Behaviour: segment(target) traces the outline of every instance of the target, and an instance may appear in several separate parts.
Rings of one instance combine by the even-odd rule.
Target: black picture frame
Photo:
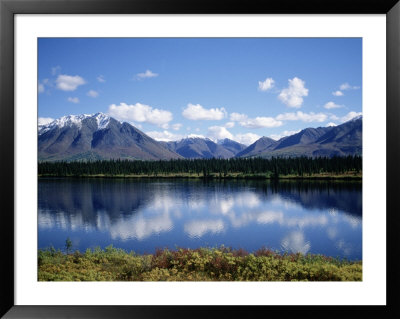
[[[1,251],[1,273],[0,277],[1,301],[0,315],[6,318],[146,318],[185,317],[192,318],[240,316],[244,317],[253,316],[256,311],[267,315],[295,315],[300,317],[314,315],[349,317],[364,315],[382,318],[399,317],[399,309],[396,291],[399,285],[399,277],[396,273],[395,259],[399,241],[399,205],[396,197],[398,192],[396,186],[399,177],[400,149],[399,144],[400,126],[400,3],[396,0],[272,0],[260,1],[254,0],[243,1],[202,0],[204,1],[166,0],[0,0],[0,169],[2,214],[1,214],[3,229],[0,233]],[[15,172],[14,135],[14,14],[128,14],[290,14],[385,14],[387,23],[386,35],[387,63],[387,75],[386,162],[387,200],[386,204],[387,228],[387,306],[193,306],[29,306],[15,305],[14,270],[14,176]]]

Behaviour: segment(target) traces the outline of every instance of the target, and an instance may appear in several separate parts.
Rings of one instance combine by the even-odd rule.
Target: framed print
[[[399,32],[400,5],[395,1],[327,1],[317,5],[312,1],[230,3],[229,8],[220,2],[148,1],[1,1],[1,123],[3,203],[2,312],[5,318],[28,317],[97,317],[224,316],[231,312],[244,314],[256,310],[292,314],[328,311],[350,316],[375,312],[377,316],[390,317],[398,313],[395,297],[394,253],[398,236],[394,230],[398,225],[395,181],[398,176]]]

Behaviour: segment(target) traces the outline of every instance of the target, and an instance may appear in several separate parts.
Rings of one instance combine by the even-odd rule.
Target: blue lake
[[[38,248],[52,247],[65,249],[65,242],[68,237],[72,240],[73,250],[84,251],[88,248],[103,247],[110,245],[139,253],[153,253],[156,248],[169,248],[186,247],[190,248],[223,246],[254,251],[263,247],[284,252],[295,252],[319,254],[355,260],[362,260],[362,182],[282,181],[277,183],[262,181],[219,181],[147,179],[106,179],[40,178],[38,184]]]

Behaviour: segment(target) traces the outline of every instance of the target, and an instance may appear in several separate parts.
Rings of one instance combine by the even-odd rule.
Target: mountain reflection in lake
[[[186,247],[190,248],[223,246],[253,251],[265,247],[281,251],[321,254],[355,260],[362,259],[362,191],[360,182],[325,182],[309,181],[295,182],[283,181],[276,183],[261,181],[226,181],[127,179],[41,179],[38,184],[38,247],[43,248],[52,246],[63,250],[67,236],[72,240],[73,248],[81,251],[98,246],[103,248],[110,245],[139,253],[153,253],[156,248],[167,248]]]

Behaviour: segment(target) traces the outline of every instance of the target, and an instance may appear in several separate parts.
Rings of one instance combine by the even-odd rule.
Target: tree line
[[[216,174],[221,177],[225,177],[234,174],[256,175],[267,174],[271,177],[278,177],[281,175],[292,175],[301,176],[324,173],[339,174],[350,172],[360,173],[362,169],[362,156],[347,156],[345,157],[319,157],[315,158],[307,157],[283,158],[259,158],[203,159],[188,159],[149,161],[133,160],[123,160],[119,159],[111,160],[84,161],[68,162],[63,161],[55,162],[39,162],[38,167],[38,174],[46,176],[79,176],[102,175],[148,175],[154,176],[172,174],[194,174],[200,177],[207,177]]]

